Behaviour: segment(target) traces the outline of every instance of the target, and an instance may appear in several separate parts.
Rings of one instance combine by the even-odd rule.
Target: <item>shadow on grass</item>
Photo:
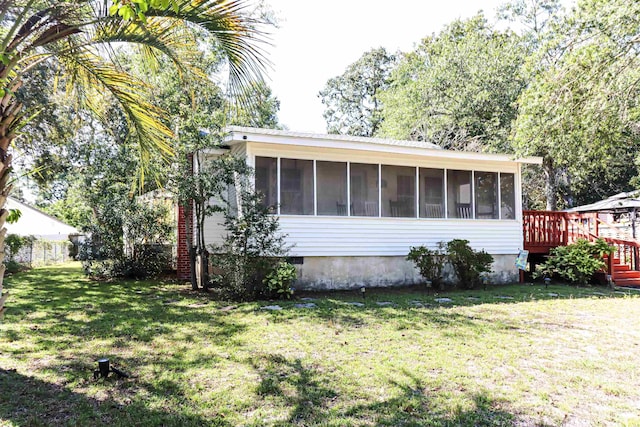
[[[84,278],[77,267],[58,268],[35,269],[11,279],[6,288],[19,288],[19,293],[14,292],[8,304],[7,323],[19,322],[25,320],[33,322],[32,331],[43,347],[61,345],[62,336],[75,341],[85,338],[115,338],[115,346],[124,346],[132,342],[149,342],[159,336],[173,334],[176,326],[200,325],[206,323],[208,335],[232,345],[234,337],[245,330],[245,325],[227,321],[223,316],[213,316],[212,307],[204,302],[196,307],[177,303],[194,301],[179,296],[175,290],[166,290],[163,282],[145,281],[94,282]],[[180,340],[189,341],[195,338],[196,328],[190,332],[187,328],[181,332]],[[20,293],[28,293],[23,299]]]
[[[6,341],[23,344],[3,347],[2,352],[16,360],[26,360],[37,370],[63,376],[71,383],[81,383],[90,377],[98,358],[106,356],[111,358],[113,363],[126,371],[136,372],[141,366],[154,365],[160,372],[168,372],[180,379],[180,373],[216,362],[221,357],[213,353],[194,353],[187,357],[181,343],[189,344],[203,340],[202,335],[206,330],[206,340],[219,341],[228,349],[242,344],[236,336],[245,330],[246,326],[214,312],[215,306],[202,299],[194,308],[192,299],[178,299],[175,287],[166,288],[166,283],[150,281],[129,281],[102,283],[86,280],[78,267],[48,267],[27,272],[10,278],[7,288],[12,290],[7,314],[4,320],[8,327],[2,329]],[[185,383],[170,379],[151,382],[136,381],[135,386],[146,391],[151,397],[161,396],[168,390],[175,394],[180,394]],[[147,353],[138,351],[142,342],[162,349],[160,358],[150,359]],[[33,359],[33,353],[46,355],[43,359]],[[70,354],[69,348],[77,349]],[[87,348],[81,345],[86,340]]]
[[[283,420],[281,425],[285,425],[315,423],[323,420],[328,416],[327,412],[329,404],[337,395],[335,391],[326,385],[325,375],[318,372],[311,367],[304,365],[300,359],[291,360],[279,355],[266,354],[252,358],[249,362],[258,373],[261,379],[256,388],[256,394],[264,399],[273,399],[290,409],[286,421]]]
[[[279,426],[302,425],[347,425],[410,426],[511,426],[528,421],[510,410],[510,403],[505,400],[493,398],[488,391],[468,393],[462,389],[456,397],[458,407],[451,405],[449,392],[429,389],[418,377],[404,371],[408,384],[390,379],[389,384],[399,391],[391,398],[371,403],[353,405],[339,411],[333,407],[334,401],[339,398],[338,393],[326,385],[330,382],[325,375],[302,363],[300,359],[288,359],[279,355],[266,354],[254,358],[249,361],[261,377],[255,392],[266,401],[271,400],[277,401],[278,405],[286,407],[289,411],[283,419],[272,424]]]
[[[205,418],[198,415],[175,411],[175,408],[149,409],[149,402],[135,396],[129,401],[116,400],[110,397],[111,390],[123,386],[119,382],[106,379],[103,383],[105,399],[91,398],[81,393],[73,392],[62,386],[50,383],[12,371],[0,370],[0,421],[8,421],[15,425],[38,426],[84,425],[99,426],[204,426],[229,426],[230,424],[220,417]]]
[[[522,420],[519,415],[510,411],[510,402],[492,397],[488,391],[479,391],[468,393],[462,389],[459,393],[464,397],[456,396],[458,403],[452,407],[450,403],[448,393],[437,390],[431,390],[417,377],[404,370],[408,382],[404,383],[394,380],[389,381],[399,392],[394,396],[386,400],[354,406],[347,411],[344,415],[357,419],[369,419],[373,425],[380,426],[507,426],[518,425]]]

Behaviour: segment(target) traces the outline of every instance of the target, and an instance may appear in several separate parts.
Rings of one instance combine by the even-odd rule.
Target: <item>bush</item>
[[[16,260],[16,257],[22,249],[28,246],[32,246],[36,239],[34,236],[22,236],[14,234],[8,234],[5,238],[5,259],[4,263],[6,268],[5,271],[8,273],[13,273],[25,270],[29,268],[29,265]]]
[[[422,277],[426,280],[431,282],[432,286],[439,288],[443,284],[442,275],[445,263],[447,259],[447,255],[445,251],[443,242],[439,242],[438,249],[431,250],[423,246],[415,247],[411,247],[410,251],[406,258],[407,260],[412,261],[419,270]]]
[[[268,273],[266,277],[262,280],[265,286],[265,290],[271,298],[275,298],[279,299],[283,298],[288,299],[293,295],[294,291],[292,287],[293,282],[297,279],[297,272],[294,266],[286,262],[280,262],[275,269]]]
[[[479,251],[474,251],[469,245],[469,241],[462,239],[454,239],[446,244],[448,254],[447,258],[454,270],[458,278],[460,284],[467,289],[472,289],[481,282],[481,274],[490,272],[493,261],[493,257],[483,250]]]
[[[272,215],[268,207],[263,204],[262,196],[254,191],[248,180],[249,175],[240,175],[237,182],[243,215],[238,215],[233,204],[226,200],[225,220],[224,224],[227,234],[222,244],[212,246],[210,258],[213,266],[213,274],[211,280],[217,292],[238,300],[252,300],[261,297],[271,297],[271,292],[266,289],[265,278],[273,271],[277,270],[282,259],[288,255],[288,248],[284,240],[286,236],[280,232],[278,218]]]
[[[164,269],[168,265],[169,261],[167,254],[162,245],[140,245],[135,247],[134,254],[130,256],[121,255],[106,259],[88,256],[87,253],[91,253],[91,246],[83,246],[82,255],[82,265],[86,275],[96,279],[109,280],[116,278],[132,278],[139,279],[158,276]]]
[[[586,285],[597,271],[605,269],[606,264],[602,257],[607,254],[611,254],[614,248],[610,246],[602,239],[598,239],[593,243],[583,239],[578,239],[575,243],[565,246],[560,246],[552,249],[549,258],[543,263],[539,265],[533,275],[535,278],[544,277],[550,277],[557,275],[573,284]]]
[[[170,240],[172,228],[166,207],[162,206],[150,206],[134,201],[130,201],[115,215],[107,215],[86,231],[91,235],[79,247],[77,257],[82,263],[85,274],[96,279],[132,278],[137,279],[158,276],[170,263],[169,256],[164,248]]]
[[[455,239],[447,243],[440,242],[437,249],[431,250],[423,246],[416,247],[412,247],[406,259],[413,262],[419,270],[422,277],[431,281],[433,285],[441,286],[443,282],[442,274],[446,263],[451,265],[458,279],[459,284],[470,290],[480,283],[482,273],[491,272],[491,265],[493,261],[493,257],[485,251],[474,251],[469,245],[469,240]]]
[[[6,261],[5,262],[5,273],[8,274],[12,274],[23,271],[27,270],[28,268],[27,266],[16,261],[12,260],[8,260]]]

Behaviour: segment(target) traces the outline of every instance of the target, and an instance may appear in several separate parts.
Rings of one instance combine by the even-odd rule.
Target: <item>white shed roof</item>
[[[7,223],[5,224],[8,234],[16,234],[22,236],[32,235],[43,240],[67,240],[70,234],[78,234],[79,232],[76,228],[69,225],[52,216],[14,198],[8,196],[5,209],[17,209],[21,211],[21,216],[16,223],[11,224]]]
[[[516,161],[520,163],[541,164],[543,160],[539,157],[516,158],[512,155],[469,152],[446,150],[433,143],[422,141],[399,140],[330,134],[320,134],[271,129],[232,126],[227,128],[229,134],[225,140],[226,144],[233,145],[248,141],[273,144],[292,145],[309,145],[320,147],[393,152],[410,152],[423,154],[430,154],[437,157],[456,158],[470,160]]]

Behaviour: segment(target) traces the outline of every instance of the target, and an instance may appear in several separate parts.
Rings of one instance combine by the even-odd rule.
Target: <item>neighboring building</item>
[[[80,233],[77,229],[38,209],[9,196],[4,207],[8,210],[16,209],[21,212],[20,218],[14,224],[4,223],[8,234],[14,234],[22,236],[33,236],[36,240],[31,246],[23,248],[18,255],[17,261],[29,264],[45,264],[66,261],[70,259],[69,252],[70,241],[69,236],[76,236]]]
[[[635,191],[619,193],[608,198],[591,204],[579,206],[565,211],[575,213],[597,213],[599,219],[603,221],[599,234],[610,237],[626,238],[637,239],[640,232],[640,219],[638,213],[640,210],[640,190]]]
[[[424,245],[435,247],[438,242],[457,238],[468,239],[473,248],[485,250],[494,256],[493,280],[497,282],[517,281],[519,276],[513,262],[523,246],[521,192],[521,163],[541,164],[540,158],[515,159],[509,155],[449,151],[429,143],[334,135],[322,135],[263,129],[232,127],[226,140],[227,151],[246,158],[249,165],[255,168],[255,187],[265,195],[265,202],[275,207],[282,231],[293,246],[290,253],[298,263],[298,288],[315,289],[342,289],[363,286],[390,286],[419,283],[421,279],[416,269],[405,258],[412,246]],[[211,244],[219,243],[224,233],[221,216],[209,218],[205,225],[206,241]],[[179,248],[178,273],[181,278],[189,277],[188,263],[184,259],[184,251]],[[209,150],[204,154],[214,158],[226,150]],[[183,235],[178,244],[184,246]]]
[[[8,196],[5,208],[9,210],[13,209],[17,209],[21,212],[21,216],[17,222],[12,224],[6,223],[7,233],[23,236],[33,236],[40,240],[69,242],[69,235],[80,234],[77,229],[38,209],[25,203],[21,202],[14,198]]]

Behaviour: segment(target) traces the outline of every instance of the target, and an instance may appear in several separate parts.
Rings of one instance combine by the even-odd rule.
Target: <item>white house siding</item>
[[[204,235],[205,241],[207,245],[221,245],[226,234],[224,226],[224,215],[218,213],[205,219],[204,228]]]
[[[280,227],[283,233],[287,235],[287,242],[293,246],[290,253],[294,256],[406,256],[411,246],[424,245],[435,248],[438,242],[451,240],[457,238],[469,240],[472,247],[478,250],[483,249],[492,254],[516,254],[523,247],[522,226],[520,221],[482,220],[447,220],[388,218],[324,217],[299,216],[280,216]]]
[[[23,236],[33,235],[40,240],[53,241],[68,241],[69,235],[80,233],[77,229],[33,207],[19,201],[11,197],[8,197],[6,203],[5,209],[17,209],[22,213],[17,222],[12,224],[6,223],[7,233]]]
[[[297,265],[299,277],[297,286],[302,289],[350,289],[362,286],[394,286],[420,283],[422,279],[413,265],[405,259],[411,247],[423,245],[434,249],[439,242],[457,238],[469,240],[472,247],[477,250],[484,250],[493,255],[495,261],[491,280],[499,284],[516,281],[518,277],[514,262],[516,255],[523,245],[521,221],[475,220],[443,220],[421,219],[324,217],[280,216],[281,231],[287,235],[287,242],[292,245],[290,252],[292,256],[303,257],[302,264]]]
[[[224,215],[221,213],[217,213],[205,218],[204,225],[204,238],[207,245],[219,245],[223,243],[223,238],[226,233],[224,226]],[[213,161],[226,151],[218,149],[213,149],[206,153],[202,162]],[[219,205],[220,201],[211,197],[209,204],[212,205]],[[195,213],[194,215],[194,221],[195,219]]]

